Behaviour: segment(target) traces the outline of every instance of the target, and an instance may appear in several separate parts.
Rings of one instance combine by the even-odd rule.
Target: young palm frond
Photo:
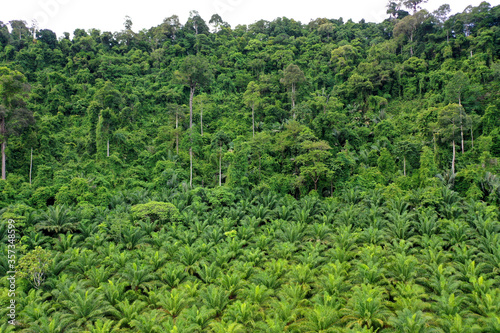
[[[228,319],[229,322],[234,322],[238,323],[242,325],[249,330],[254,330],[257,321],[261,319],[262,314],[259,310],[259,306],[249,302],[245,302],[237,301],[229,306],[225,312],[224,319]]]
[[[132,321],[137,318],[137,317],[146,307],[146,303],[141,301],[137,300],[132,303],[131,304],[128,298],[120,302],[115,305],[111,312],[114,318],[118,320],[120,325],[125,325],[130,327]]]
[[[384,304],[384,291],[379,287],[375,287],[365,284],[353,287],[354,292],[352,297],[348,302],[347,307],[342,310],[345,314],[342,318],[342,321],[347,323],[347,327],[351,327],[355,325],[365,326],[369,328],[382,328],[388,321],[388,317],[391,313]]]
[[[484,332],[475,322],[475,320],[471,318],[465,318],[458,314],[454,316],[441,317],[439,320],[440,325],[439,325],[443,332],[448,333],[475,333]]]
[[[180,322],[185,322],[189,323],[192,328],[192,332],[205,332],[209,325],[212,318],[216,315],[216,311],[213,309],[207,309],[207,307],[203,306],[199,309],[197,305],[194,305],[181,314],[177,321]]]
[[[130,326],[134,328],[139,332],[144,333],[162,333],[163,331],[161,325],[162,319],[162,313],[156,310],[152,310],[154,311],[146,312],[138,316],[130,322]]]
[[[195,270],[195,266],[201,258],[201,253],[196,249],[192,247],[186,245],[180,249],[178,254],[179,256],[179,260],[185,267],[186,272],[191,275],[193,274]]]
[[[171,288],[175,288],[179,286],[188,276],[184,269],[181,265],[175,263],[169,262],[162,268],[157,271],[157,276],[160,282],[166,285]]]
[[[281,228],[277,233],[280,238],[285,242],[296,243],[301,242],[305,235],[306,223],[294,222],[290,222],[292,223],[283,224]]]
[[[36,225],[38,229],[46,231],[52,234],[56,234],[71,231],[75,229],[74,219],[71,214],[71,209],[63,205],[57,205],[53,206],[49,206],[46,212],[42,213],[40,220]]]
[[[127,249],[134,249],[139,245],[145,242],[145,233],[140,227],[136,227],[129,225],[121,228],[119,232],[118,237],[119,242],[123,243]]]
[[[309,302],[308,297],[310,290],[310,286],[306,285],[294,283],[292,284],[288,284],[284,285],[278,295],[281,300],[285,301],[294,307],[299,307],[306,306]]]
[[[429,299],[429,295],[425,293],[425,288],[419,285],[412,282],[404,283],[406,282],[397,282],[397,283],[392,293],[394,296],[394,303],[391,304],[391,308],[397,311],[401,311],[405,309],[409,310],[413,313],[420,311],[426,311],[431,305],[423,300]]]
[[[135,262],[130,265],[128,265],[127,269],[123,272],[121,274],[125,281],[127,281],[132,290],[137,291],[141,288],[145,290],[153,284],[155,280],[156,276],[152,273],[152,269],[144,264],[142,264],[139,266]]]
[[[253,216],[260,220],[261,222],[265,223],[268,219],[271,213],[271,210],[267,207],[264,205],[257,205],[259,206],[255,206],[251,207],[250,212],[251,216]]]
[[[417,221],[414,223],[414,227],[418,234],[422,235],[420,236],[426,235],[430,236],[434,234],[439,234],[442,222],[438,221],[438,217],[436,213],[432,210],[428,209],[422,209],[417,212]]]
[[[156,305],[160,307],[160,309],[164,311],[169,315],[175,319],[184,309],[188,307],[191,302],[190,298],[183,292],[177,289],[173,289],[169,292],[167,291],[158,295],[159,300]]]
[[[78,247],[72,254],[72,256],[74,261],[69,265],[68,269],[73,272],[77,274],[84,275],[86,271],[93,267],[99,266],[100,264],[98,254],[87,249],[80,251]]]
[[[431,316],[420,311],[413,312],[410,310],[405,308],[404,310],[400,311],[396,311],[396,315],[390,318],[389,321],[390,325],[398,332],[403,333],[427,333],[440,332],[438,329],[429,327],[430,326]]]
[[[388,225],[388,234],[394,238],[407,240],[413,235],[413,231],[411,218],[412,214],[408,213],[404,208],[402,212],[398,210],[393,210],[388,213],[387,216],[390,222]]]
[[[466,243],[471,237],[472,231],[468,224],[462,221],[458,220],[454,220],[449,222],[445,230],[445,239],[449,242],[450,246],[457,245],[461,243]]]
[[[63,306],[67,312],[63,317],[71,322],[70,327],[79,328],[90,324],[98,319],[104,319],[106,315],[110,313],[113,309],[104,299],[99,289],[85,290],[78,289],[74,292],[71,298],[62,302]]]
[[[417,277],[418,271],[417,269],[418,265],[418,260],[413,256],[409,256],[405,254],[396,253],[394,257],[390,259],[386,265],[387,269],[387,276],[391,278],[395,281],[399,281],[406,282],[413,281]]]
[[[221,322],[212,322],[210,325],[214,333],[243,333],[248,332],[242,324],[234,322],[228,323],[227,323],[223,321]]]
[[[120,324],[116,324],[116,323],[110,320],[106,320],[104,321],[100,319],[97,320],[97,321],[88,327],[86,331],[83,332],[86,333],[116,333],[121,332],[120,328]]]
[[[99,228],[99,226],[98,228],[99,223],[83,219],[78,225],[78,230],[83,238],[85,239],[89,237],[98,232]]]
[[[261,306],[265,304],[270,298],[273,293],[273,292],[263,285],[259,285],[255,284],[252,283],[247,286],[241,293],[245,300],[261,305]]]
[[[338,246],[346,251],[350,251],[355,249],[358,239],[360,235],[358,232],[353,230],[352,225],[344,225],[336,228],[335,233],[335,242]]]
[[[314,332],[323,333],[334,332],[335,324],[339,322],[339,316],[338,309],[329,306],[317,305],[312,309],[308,309],[305,313],[305,320],[297,325],[299,327],[303,330],[307,332]]]
[[[456,315],[461,315],[468,314],[469,311],[465,310],[462,305],[465,301],[465,297],[460,295],[457,296],[453,293],[450,294],[444,293],[441,295],[433,297],[436,302],[431,305],[431,309],[434,310],[437,315],[442,318],[445,317],[452,317]]]
[[[104,266],[99,266],[101,267],[92,267],[87,271],[83,274],[90,280],[86,283],[91,287],[98,288],[101,284],[102,283],[106,281],[111,277],[112,273],[109,268]]]
[[[264,322],[258,322],[257,324],[257,328],[258,326],[260,332],[267,333],[282,333],[287,331],[288,323],[288,321],[284,320],[281,319],[276,316],[274,317],[270,317],[266,318]]]
[[[120,282],[116,283],[109,279],[108,282],[101,285],[99,289],[105,300],[111,305],[115,307],[120,302],[125,301],[127,294],[125,290],[128,283],[126,282]]]
[[[21,243],[22,242],[25,247],[26,245],[27,250],[33,250],[38,246],[42,246],[46,244],[51,244],[52,240],[52,238],[48,236],[43,235],[43,233],[39,231],[39,232],[36,231],[30,228],[30,229],[25,232],[24,231],[24,235],[21,239]],[[7,231],[6,224],[5,224],[1,226],[0,225],[0,229],[4,228],[5,233]],[[0,235],[2,233],[1,229],[0,231]],[[2,238],[1,235],[0,238]],[[4,276],[4,274],[1,275]]]
[[[229,303],[229,294],[224,290],[218,287],[210,284],[206,290],[202,291],[201,295],[203,303],[210,309],[214,310],[217,317],[221,315],[224,310]]]
[[[50,295],[43,295],[42,290],[38,289],[32,289],[26,294],[20,293],[19,305],[22,306],[22,310],[19,314],[17,320],[22,324],[27,324],[36,322],[42,318],[47,316],[55,310],[51,307],[49,302],[44,300]]]
[[[29,328],[23,331],[31,333],[63,333],[68,331],[67,328],[71,321],[71,319],[67,318],[62,313],[56,312],[53,316],[49,317],[44,316],[37,321],[30,324]],[[9,332],[8,330],[4,331],[1,332]],[[11,327],[15,326],[9,325]]]

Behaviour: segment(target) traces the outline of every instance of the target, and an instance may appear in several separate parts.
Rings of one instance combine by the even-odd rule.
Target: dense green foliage
[[[320,18],[305,24],[284,17],[232,28],[215,14],[208,24],[194,11],[183,26],[174,15],[152,29],[134,32],[129,18],[123,31],[114,33],[79,29],[58,39],[51,30],[30,31],[22,21],[0,22],[0,141],[5,145],[6,179],[0,181],[0,215],[16,221],[18,261],[16,327],[2,323],[2,331],[51,332],[500,332],[500,165],[500,6],[492,7],[486,2],[449,17],[446,5],[433,13],[418,9],[420,0],[388,5],[390,18],[379,24]],[[2,261],[1,316],[7,318],[7,256]],[[2,222],[0,249],[7,254],[7,226]]]

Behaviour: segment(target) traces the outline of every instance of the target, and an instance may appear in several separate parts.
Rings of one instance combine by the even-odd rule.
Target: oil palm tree
[[[184,292],[177,289],[173,289],[170,291],[165,291],[158,294],[158,301],[155,305],[161,308],[160,309],[169,315],[173,318],[175,318],[186,308],[191,304],[191,300]]]
[[[56,234],[71,231],[75,229],[75,225],[73,216],[71,214],[71,208],[67,207],[63,205],[48,206],[48,210],[42,213],[39,222],[35,225],[39,229],[45,231],[50,234]]]
[[[86,331],[83,332],[85,333],[116,333],[121,332],[120,325],[115,322],[111,320],[104,320],[98,319],[96,322],[89,326],[88,327]]]
[[[114,318],[116,318],[121,326],[125,326],[130,327],[133,320],[136,319],[139,314],[146,309],[147,304],[144,301],[136,300],[131,303],[127,297],[123,301],[121,301],[115,305],[111,312]]]
[[[385,305],[385,291],[381,288],[366,284],[362,284],[354,287],[352,296],[349,300],[346,307],[340,311],[345,314],[341,320],[347,324],[347,327],[351,327],[357,325],[375,329],[384,327],[388,321],[388,317],[392,314]]]
[[[156,278],[156,274],[153,274],[151,267],[144,264],[138,265],[135,261],[129,265],[125,271],[121,272],[121,277],[128,283],[132,290],[136,292],[141,288],[145,290],[153,285]]]
[[[214,310],[216,316],[219,317],[229,303],[229,294],[224,290],[214,285],[209,285],[208,288],[201,292],[201,296],[203,304],[209,309]]]
[[[136,331],[143,333],[160,333],[164,332],[162,329],[161,324],[163,317],[162,312],[155,310],[151,310],[153,311],[146,312],[139,314],[136,318],[131,321],[130,326],[136,329]]]
[[[62,301],[62,305],[66,312],[63,317],[70,322],[69,326],[76,329],[84,328],[86,326],[99,319],[105,319],[105,316],[111,313],[113,309],[104,299],[99,289],[89,289],[85,290],[81,289],[77,289],[72,294],[70,299]]]

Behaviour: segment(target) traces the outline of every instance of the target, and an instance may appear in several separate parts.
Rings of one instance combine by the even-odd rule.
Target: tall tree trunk
[[[6,178],[6,157],[5,153],[6,147],[6,136],[5,123],[5,119],[6,118],[2,117],[0,132],[0,134],[2,137],[1,151],[2,159],[2,172],[1,170],[2,175],[2,179],[5,180]]]
[[[190,100],[189,104],[190,110],[190,134],[189,132],[190,140],[190,188],[192,188],[193,170],[193,158],[192,147],[193,143],[192,136],[192,131],[193,111],[193,100],[195,91],[195,87],[193,84],[190,88]]]
[[[219,186],[221,186],[222,174],[222,169],[221,165],[222,157],[222,145],[220,145],[220,149],[219,164]]]
[[[193,157],[192,150],[191,146],[189,150],[190,156],[190,189],[192,186],[193,170]]]
[[[176,150],[178,156],[179,153],[179,134],[177,130],[178,128],[178,114],[176,114],[176,128],[175,126],[176,130]]]
[[[252,103],[252,132],[254,138],[255,132],[254,116],[254,106]]]
[[[462,155],[464,152],[464,141],[463,126],[462,121],[460,126],[461,132],[461,145]]]
[[[452,161],[452,175],[455,174],[455,161],[456,153],[455,144],[455,140],[453,140],[452,143],[453,150]]]
[[[413,40],[413,30],[410,34],[410,43],[411,43],[410,47],[411,57],[413,57],[413,44],[412,46]]]
[[[109,139],[107,139],[107,157],[109,157]]]

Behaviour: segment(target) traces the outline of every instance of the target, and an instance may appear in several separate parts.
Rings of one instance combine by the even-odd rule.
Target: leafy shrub
[[[234,203],[235,199],[236,199],[235,195],[229,188],[223,187],[219,187],[217,188],[209,189],[206,191],[207,197],[208,200],[211,205],[216,207],[219,206],[228,206]]]
[[[145,204],[139,204],[135,205],[131,208],[133,219],[137,221],[145,221],[149,218],[151,222],[159,221],[157,222],[174,222],[180,220],[180,214],[178,209],[171,203],[152,201]]]
[[[31,198],[31,204],[37,208],[41,208],[54,203],[55,199],[56,189],[53,187],[47,187],[43,186],[36,189]]]

